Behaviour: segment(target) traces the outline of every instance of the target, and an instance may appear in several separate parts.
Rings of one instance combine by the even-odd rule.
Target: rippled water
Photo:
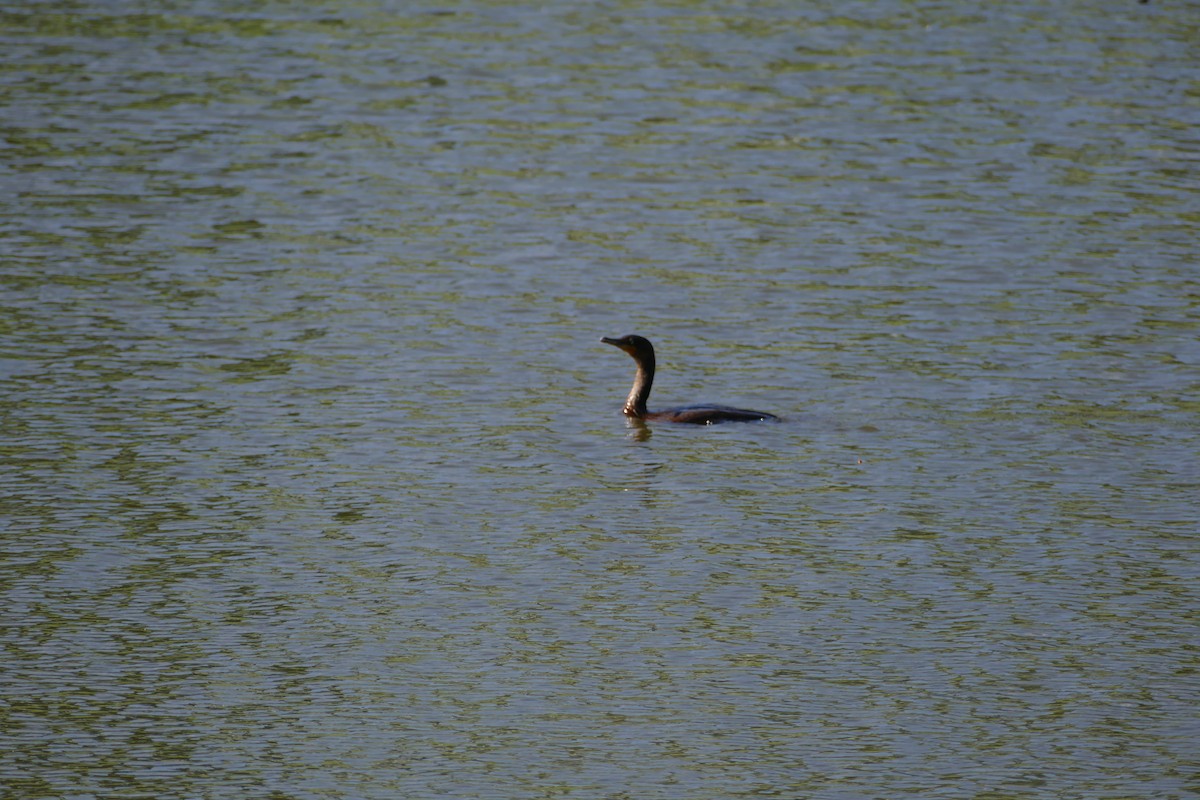
[[[1200,191],[1200,21],[1195,3],[461,3],[444,4],[19,3],[0,12],[0,352],[1,564],[0,798],[279,798],[1190,797],[1200,793],[1197,615],[1200,419]],[[656,341],[661,371],[651,406],[710,400],[784,415],[783,425],[629,426],[620,414],[633,362],[597,339],[634,332]]]

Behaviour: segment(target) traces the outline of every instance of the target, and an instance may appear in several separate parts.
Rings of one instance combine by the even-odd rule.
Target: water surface
[[[1200,793],[1196,714],[1200,354],[1197,17],[1188,3],[561,3],[545,6],[464,1],[448,5],[19,3],[1,13],[0,392],[3,597],[0,797],[282,798],[1189,797]],[[661,371],[651,403],[721,402],[780,413],[781,425],[630,427],[619,413],[633,364],[598,338],[638,332],[657,343]]]

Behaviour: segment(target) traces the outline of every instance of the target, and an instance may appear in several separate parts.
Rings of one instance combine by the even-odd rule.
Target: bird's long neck
[[[634,382],[623,409],[626,416],[641,418],[647,414],[647,402],[653,382],[655,373],[655,360],[653,355],[637,358],[637,370]]]

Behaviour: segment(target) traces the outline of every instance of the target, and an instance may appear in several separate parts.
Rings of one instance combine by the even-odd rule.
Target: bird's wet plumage
[[[623,410],[630,418],[692,424],[714,424],[736,421],[744,422],[778,420],[776,416],[769,413],[720,405],[692,405],[655,411],[648,410],[646,405],[654,379],[656,362],[653,345],[646,338],[636,335],[629,335],[619,338],[602,337],[601,342],[618,347],[634,358],[637,368],[634,383]]]

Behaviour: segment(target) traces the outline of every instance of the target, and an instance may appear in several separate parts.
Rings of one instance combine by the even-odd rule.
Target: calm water
[[[10,3],[0,14],[0,526],[0,798],[895,798],[1180,798],[1200,796],[1199,496],[1200,492],[1200,8],[1193,2],[552,3],[346,3],[82,2]],[[786,417],[781,425],[631,428],[619,414],[633,362],[597,339],[634,332],[657,342],[661,372],[651,405],[706,401],[762,408]]]

